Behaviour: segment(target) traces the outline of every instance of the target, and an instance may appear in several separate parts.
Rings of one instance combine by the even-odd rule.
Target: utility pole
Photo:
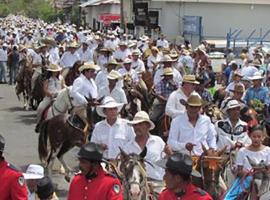
[[[120,0],[120,13],[121,17],[120,15],[121,19],[121,26],[120,24],[121,29],[125,32],[125,28],[124,13],[124,0]]]

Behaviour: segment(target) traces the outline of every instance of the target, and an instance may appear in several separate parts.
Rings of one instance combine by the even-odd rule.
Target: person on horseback
[[[247,123],[239,119],[241,106],[238,101],[234,99],[234,100],[229,101],[226,107],[226,112],[228,116],[228,118],[223,120],[217,121],[215,125],[216,126],[217,136],[217,149],[223,149],[226,145],[227,149],[227,153],[228,152],[232,149],[238,148],[249,145],[251,142],[249,136],[248,138],[247,129]]]
[[[172,154],[167,160],[165,164],[163,162],[163,167],[165,170],[164,180],[166,184],[166,189],[162,191],[160,195],[159,196],[158,200],[180,200],[178,199],[185,200],[213,200],[211,196],[205,191],[195,186],[191,183],[192,167],[192,160],[190,156],[186,154],[180,153],[176,153]]]
[[[205,115],[200,114],[202,106],[202,100],[199,94],[195,92],[192,92],[186,101],[181,99],[181,103],[186,107],[186,113],[180,114],[176,117],[172,121],[169,133],[168,141],[168,145],[172,148],[173,151],[177,151],[191,154],[200,156],[203,152],[202,145],[207,149],[216,149],[216,132],[213,126],[209,117]]]
[[[112,97],[106,96],[103,100],[102,105],[98,106],[96,110],[99,116],[106,118],[96,124],[92,134],[91,141],[100,144],[104,150],[104,157],[108,159],[116,159],[120,151],[119,147],[122,148],[129,142],[134,140],[135,134],[133,128],[128,124],[127,120],[118,117],[118,113],[121,111],[123,104],[116,102]]]
[[[213,102],[213,98],[211,94],[205,87],[206,82],[204,78],[203,80],[203,77],[197,77],[197,81],[200,83],[196,85],[195,90],[202,98],[202,100],[206,102],[211,103]]]
[[[169,117],[174,118],[178,115],[181,114],[183,114],[186,110],[185,106],[180,103],[181,98],[182,99],[186,100],[195,89],[195,86],[200,83],[196,80],[196,79],[195,75],[184,75],[182,83],[182,86],[177,90],[171,93],[166,104],[165,112]]]
[[[62,69],[61,67],[57,65],[51,64],[47,69],[48,74],[43,84],[43,88],[45,95],[45,96],[38,106],[37,111],[37,119],[36,132],[38,132],[39,127],[42,120],[43,113],[47,107],[51,105],[52,102],[57,95],[60,91],[60,90],[64,88],[64,83],[63,78],[60,74],[60,72]]]
[[[241,83],[241,78],[243,78],[242,73],[241,75],[240,70],[239,72],[238,70],[234,72],[233,75],[233,81],[229,83],[230,84],[226,87],[225,91],[227,92],[227,96],[230,96],[230,91],[233,90],[236,84],[240,85],[244,87],[243,83]]]
[[[162,186],[162,182],[164,173],[164,170],[157,165],[156,166],[157,161],[162,160],[163,151],[165,147],[165,143],[159,136],[151,135],[149,130],[153,130],[155,127],[154,123],[150,120],[148,114],[144,111],[138,111],[135,115],[132,121],[127,122],[133,126],[136,135],[135,139],[126,144],[123,150],[128,154],[134,153],[139,155],[143,151],[146,146],[147,152],[144,158],[148,162],[145,162],[147,175],[150,182],[154,182],[160,186]]]
[[[173,69],[171,68],[164,68],[163,74],[163,78],[160,82],[155,85],[154,86],[153,93],[156,98],[155,98],[150,115],[150,119],[158,126],[159,125],[158,123],[162,116],[164,115],[165,111],[166,103],[168,98],[172,92],[178,89],[178,84],[174,81],[173,76]],[[155,133],[156,135],[160,135],[161,134]]]
[[[99,52],[98,53],[96,60],[96,63],[100,66],[102,71],[105,70],[106,70],[106,64],[114,58],[112,54],[112,50],[108,48],[102,48],[98,50],[97,49],[95,50]]]
[[[85,108],[89,102],[89,100],[93,101],[98,98],[98,93],[96,84],[94,80],[95,74],[96,76],[96,71],[99,70],[99,66],[98,66],[93,63],[84,63],[79,69],[80,73],[81,73],[79,77],[74,81],[70,94],[70,95],[72,99],[73,97],[75,109],[74,107],[74,113],[76,113],[87,125],[87,116]]]
[[[148,69],[150,72],[154,72],[156,69],[158,65],[160,60],[161,60],[161,56],[157,47],[152,47],[151,50],[151,54],[147,59],[147,65]]]
[[[114,70],[113,70],[107,75],[108,83],[109,81],[108,85],[104,85],[104,86],[100,88],[99,93],[99,98],[106,96],[110,96],[114,98],[115,99],[117,103],[127,104],[127,98],[125,93],[122,87],[121,87],[117,84],[122,78],[121,74],[118,72]]]
[[[119,48],[113,53],[113,57],[115,58],[117,62],[122,62],[127,58],[131,56],[131,52],[129,48],[128,49],[128,45],[127,42],[123,41],[122,40],[119,44]]]
[[[132,60],[128,58],[126,58],[123,63],[123,67],[118,70],[118,71],[122,76],[122,77],[126,78],[124,77],[129,76],[132,78],[132,82],[137,83],[139,82],[139,78],[138,75],[135,70],[131,68],[131,66]]]
[[[131,68],[135,70],[138,74],[140,74],[144,72],[145,72],[146,68],[145,70],[145,65],[143,61],[140,59],[141,53],[141,51],[139,50],[133,50],[132,55],[132,59]]]
[[[263,86],[262,83],[264,77],[262,76],[260,72],[255,72],[257,73],[254,73],[253,77],[249,78],[251,79],[253,83],[253,87],[248,88],[245,95],[244,100],[248,105],[253,106],[254,101],[257,100],[262,101],[260,102],[266,105],[269,105],[270,101],[269,95],[269,91],[268,88]]]
[[[86,39],[81,42],[82,43],[81,47],[77,50],[77,52],[80,58],[80,61],[85,62],[93,62],[93,50],[89,48],[89,40]]]
[[[251,144],[245,147],[241,148],[237,154],[236,160],[237,170],[237,178],[230,189],[228,191],[224,199],[225,200],[233,200],[239,199],[240,195],[242,198],[240,199],[246,199],[251,192],[251,199],[258,199],[258,193],[253,191],[256,190],[252,184],[253,180],[260,174],[263,174],[263,177],[269,179],[270,170],[270,147],[262,145],[262,143],[265,137],[264,127],[257,125],[250,128],[249,131],[249,136],[251,140]],[[259,186],[259,191],[266,186],[266,187],[270,187],[265,184],[263,178],[260,188]],[[269,190],[269,188],[266,188],[267,193]],[[264,177],[265,175],[269,177]]]
[[[73,179],[70,185],[68,196],[68,200],[74,200],[83,199],[87,200],[94,199],[106,199],[123,200],[123,189],[119,179],[110,174],[106,173],[101,166],[101,162],[103,162],[103,149],[101,145],[90,142],[82,146],[78,154],[79,164],[81,172],[78,173]]]

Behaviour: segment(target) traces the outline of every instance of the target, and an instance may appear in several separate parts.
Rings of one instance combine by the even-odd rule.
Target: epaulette
[[[11,169],[15,171],[20,172],[20,171],[15,165],[8,163],[8,165],[7,166]]]
[[[78,172],[77,172],[73,175],[76,176],[82,175],[82,172],[80,171]]]
[[[194,191],[200,194],[201,196],[205,196],[207,194],[206,191],[205,191],[200,188],[198,188]]]

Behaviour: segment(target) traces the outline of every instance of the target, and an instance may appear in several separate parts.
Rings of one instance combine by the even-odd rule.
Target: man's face
[[[125,64],[124,65],[125,69],[128,71],[129,71],[131,67],[131,63],[127,63]]]
[[[163,62],[163,68],[165,68],[172,67],[172,62]]]
[[[87,175],[89,172],[90,171],[92,170],[92,166],[90,162],[87,160],[83,159],[79,159],[79,166],[82,173],[82,174]]]
[[[165,173],[163,178],[168,189],[172,190],[176,189],[177,185],[177,180],[176,180],[178,176],[174,175],[173,174],[168,171],[170,170],[165,169]]]
[[[84,74],[87,79],[90,79],[95,77],[95,72],[97,72],[93,69],[89,69],[85,71],[85,74]]]
[[[196,117],[199,113],[200,115],[201,107],[202,106],[193,106],[187,105],[186,108],[188,116],[192,117]]]
[[[132,55],[133,60],[136,61],[138,60],[139,56],[137,55]]]
[[[194,91],[195,89],[195,87],[196,85],[192,83],[185,82],[183,86],[187,92],[188,91],[190,93]]]
[[[150,128],[150,124],[147,122],[140,122],[142,123],[134,124],[133,126],[136,136],[141,136],[148,133],[148,132]]]
[[[164,79],[167,81],[173,80],[173,75],[164,75]]]
[[[240,100],[242,99],[243,93],[244,92],[236,92],[236,91],[232,94],[234,94],[234,98],[239,101]]]
[[[237,108],[232,108],[227,111],[228,115],[230,119],[238,119],[240,115],[240,107],[235,107]]]
[[[253,85],[256,87],[260,87],[262,82],[262,79],[257,79],[259,80],[253,80]]]
[[[37,191],[37,184],[38,180],[36,179],[30,179],[26,180],[26,183],[28,188],[31,193],[33,193]]]
[[[117,107],[113,107],[115,108],[104,108],[104,114],[106,115],[107,119],[116,119],[118,115],[118,111]]]

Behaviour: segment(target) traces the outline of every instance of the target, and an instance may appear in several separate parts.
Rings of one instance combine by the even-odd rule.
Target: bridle
[[[72,99],[69,93],[70,92],[69,88],[66,88],[66,93],[68,101],[68,102],[70,106],[67,106],[71,108],[69,110],[68,108],[68,112],[69,114],[71,110],[72,111],[74,107],[72,103]],[[61,114],[65,114],[65,111],[62,111],[58,108],[57,107],[55,103],[53,103],[52,106],[52,112],[53,116],[56,116],[55,111],[56,111]]]

